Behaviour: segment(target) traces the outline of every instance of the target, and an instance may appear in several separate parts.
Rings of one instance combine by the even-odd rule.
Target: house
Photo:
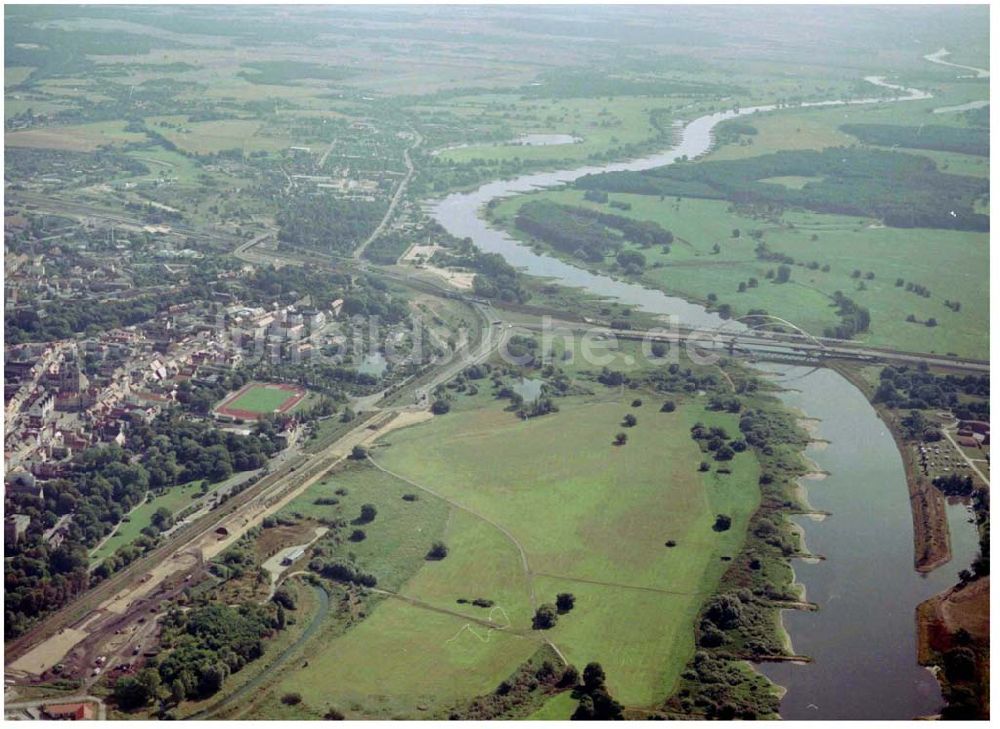
[[[46,705],[42,707],[42,712],[45,717],[49,719],[60,720],[96,720],[95,706],[89,702],[72,702],[74,703],[54,704]]]
[[[282,560],[282,565],[291,565],[305,553],[305,547],[297,547],[292,551],[285,555],[285,556]]]
[[[31,521],[30,516],[21,514],[13,514],[4,519],[4,541],[5,545],[16,545],[26,533]]]
[[[9,494],[33,496],[40,499],[44,497],[43,488],[41,484],[37,482],[35,476],[31,473],[22,469],[20,469],[11,473],[6,480],[6,492]]]

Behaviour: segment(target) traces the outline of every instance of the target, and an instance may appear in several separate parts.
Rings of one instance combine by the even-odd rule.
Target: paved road
[[[404,151],[404,159],[407,169],[406,175],[400,182],[391,200],[385,215],[380,223],[368,238],[355,250],[353,255],[354,259],[360,259],[368,246],[381,235],[391,219],[398,204],[404,194],[415,170],[409,153],[422,143],[422,139],[418,133],[414,132],[415,136],[414,144],[408,149]]]

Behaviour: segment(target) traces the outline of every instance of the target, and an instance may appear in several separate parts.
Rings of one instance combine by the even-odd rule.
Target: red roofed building
[[[75,702],[77,703],[53,704],[47,705],[43,707],[43,714],[49,718],[59,720],[93,720],[97,717],[94,707],[91,703],[83,702]]]

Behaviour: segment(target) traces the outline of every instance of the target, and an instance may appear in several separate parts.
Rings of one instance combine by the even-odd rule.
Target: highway
[[[806,336],[801,334],[752,331],[739,333],[715,328],[702,328],[679,326],[674,329],[636,330],[615,329],[608,326],[553,319],[549,322],[516,324],[521,328],[533,331],[568,332],[653,342],[680,343],[695,347],[702,352],[715,351],[729,356],[765,360],[772,358],[784,361],[790,356],[821,362],[825,359],[854,360],[888,364],[928,365],[973,374],[989,374],[990,368],[989,361],[947,356],[934,353],[910,352],[868,345],[857,341]]]

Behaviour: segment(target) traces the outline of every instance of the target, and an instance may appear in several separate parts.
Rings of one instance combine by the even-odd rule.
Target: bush
[[[293,692],[284,694],[281,698],[282,703],[289,706],[299,705],[302,701],[302,696],[298,693]]]
[[[447,414],[450,410],[450,404],[448,400],[441,398],[435,400],[431,407],[431,411],[436,415]]]
[[[366,540],[366,534],[364,530],[360,529],[354,529],[349,538],[350,542],[360,542]]]

